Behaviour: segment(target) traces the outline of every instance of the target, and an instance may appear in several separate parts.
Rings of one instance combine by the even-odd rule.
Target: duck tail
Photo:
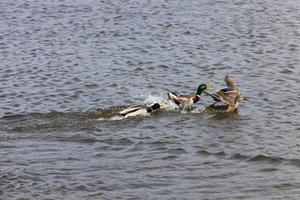
[[[167,92],[168,97],[169,101],[170,99],[178,97],[178,95],[176,93],[169,90]]]
[[[168,100],[170,100],[174,102],[175,104],[179,105],[180,103],[178,96],[175,92],[168,91],[167,95],[168,93]]]

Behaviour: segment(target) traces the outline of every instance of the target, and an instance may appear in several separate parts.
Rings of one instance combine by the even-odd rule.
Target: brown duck
[[[209,93],[204,91],[204,93],[212,97],[215,102],[211,105],[205,108],[206,111],[233,112],[237,110],[240,102],[243,98],[240,94],[240,93],[239,89],[235,80],[226,75],[224,79],[225,83],[228,84],[226,88],[219,89],[215,94],[211,94]]]

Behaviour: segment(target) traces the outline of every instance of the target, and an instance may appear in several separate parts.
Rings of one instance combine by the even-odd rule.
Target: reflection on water
[[[132,1],[23,1],[4,1],[0,3],[0,149],[0,196],[4,199],[197,199],[300,199],[299,151],[300,108],[299,77],[300,73],[299,46],[299,16],[300,2],[293,0],[278,2],[266,0],[260,2],[242,1]],[[216,89],[224,86],[223,78],[226,73],[237,79],[242,94],[247,97],[236,113],[209,113],[197,112],[212,101],[206,95],[196,104],[197,110],[191,113],[179,112],[172,107],[155,113],[148,117],[135,117],[122,120],[97,120],[101,118],[109,119],[126,107],[165,100],[167,89],[185,93],[194,92],[201,82],[213,82]]]

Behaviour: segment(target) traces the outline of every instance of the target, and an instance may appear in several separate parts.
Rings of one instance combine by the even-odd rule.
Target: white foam
[[[122,116],[117,115],[109,118],[104,118],[103,117],[101,118],[96,119],[99,121],[116,121],[124,119],[124,117]]]
[[[159,103],[161,107],[161,109],[166,110],[174,110],[179,107],[174,103],[168,100],[167,97],[163,97],[162,95],[158,96],[150,94],[149,93],[144,102],[144,103],[148,105],[151,104],[155,103]]]
[[[150,105],[155,103],[159,103],[161,107],[162,110],[171,111],[173,111],[179,108],[178,107],[174,102],[168,100],[166,95],[153,95],[150,93],[149,92],[146,96],[144,92],[144,94],[142,97],[146,100],[144,100],[143,104]],[[117,115],[109,118],[100,118],[97,120],[102,121],[113,121],[120,120],[124,119],[124,116]],[[137,93],[141,96],[142,93]]]

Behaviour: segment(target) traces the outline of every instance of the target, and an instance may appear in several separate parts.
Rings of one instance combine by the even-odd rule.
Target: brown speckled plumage
[[[211,95],[211,96],[215,101],[215,103],[207,107],[206,108],[207,111],[211,111],[228,112],[232,112],[237,110],[239,106],[239,103],[241,98],[239,89],[235,80],[234,80],[227,75],[226,75],[224,79],[225,83],[227,84],[227,88],[223,88],[217,91],[215,94]],[[221,106],[220,104],[221,102]]]

